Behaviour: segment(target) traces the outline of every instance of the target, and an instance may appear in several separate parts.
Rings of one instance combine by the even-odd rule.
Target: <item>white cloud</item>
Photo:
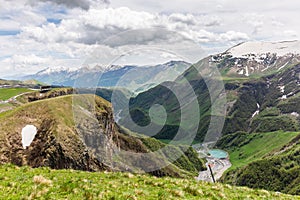
[[[111,46],[133,44],[131,43],[141,44],[152,43],[156,41],[160,42],[163,40],[170,40],[172,36],[161,30],[173,31],[180,34],[188,39],[192,39],[199,43],[217,42],[221,39],[225,42],[228,41],[244,40],[249,38],[244,34],[237,32],[239,34],[234,34],[235,31],[225,32],[217,34],[210,31],[205,30],[205,26],[217,26],[221,23],[219,18],[215,16],[196,15],[176,13],[170,15],[162,14],[152,14],[145,12],[139,12],[131,10],[128,8],[121,7],[116,9],[111,8],[98,10],[94,9],[82,13],[75,19],[65,19],[59,25],[51,24],[44,25],[41,27],[23,27],[21,36],[24,38],[32,38],[42,42],[42,41],[53,42],[65,42],[70,41],[87,44],[104,43],[108,44],[109,43],[105,40],[114,36],[114,44],[110,43]],[[127,35],[128,38],[117,38],[120,32],[135,30],[131,35]],[[154,27],[159,27],[162,29],[157,29]],[[154,31],[149,31],[152,27]],[[224,37],[229,34],[231,36]],[[142,29],[148,29],[146,31]]]
[[[21,37],[24,38],[31,38],[43,43],[52,43],[61,42],[72,41],[76,41],[81,38],[81,32],[77,32],[75,26],[74,29],[69,29],[68,31],[68,26],[57,26],[52,23],[50,23],[46,25],[42,25],[42,27],[31,26],[23,27],[22,30]],[[72,21],[67,21],[70,22]]]
[[[100,10],[94,9],[89,10],[87,13],[79,17],[79,19],[83,21],[86,25],[90,25],[97,28],[102,29],[108,28],[111,26],[115,26],[117,27],[125,30],[131,28],[129,29],[134,29],[147,28],[154,25],[156,18],[156,16],[152,14],[145,12],[141,12],[130,10],[129,8],[125,7],[120,7],[122,8],[112,9],[113,8],[104,9]]]
[[[32,5],[34,5],[40,2],[47,2],[52,3],[58,5],[63,5],[70,8],[81,8],[85,10],[87,10],[91,7],[90,6],[94,4],[94,5],[105,4],[109,4],[109,1],[107,0],[28,0],[28,4],[29,3]]]
[[[264,15],[262,15],[255,13],[248,13],[244,15],[243,20],[248,24],[254,28],[253,34],[258,34],[260,32],[264,25]]]
[[[293,30],[285,30],[284,33],[286,36],[291,37],[298,37],[299,35],[299,33]]]
[[[248,35],[244,33],[241,32],[229,31],[228,32],[220,34],[220,41],[227,41],[232,42],[239,41],[248,40],[250,39]]]
[[[187,48],[190,44],[201,46],[211,53],[224,50],[228,47],[246,40],[281,40],[298,39],[300,28],[297,21],[300,15],[298,10],[300,3],[291,0],[285,1],[276,0],[271,2],[266,1],[250,0],[241,1],[235,0],[185,0],[167,0],[159,2],[155,0],[144,1],[136,0],[114,0],[110,2],[110,7],[105,7],[109,4],[104,0],[78,0],[74,1],[60,0],[33,0],[27,5],[28,0],[18,0],[12,1],[0,0],[1,7],[0,14],[0,30],[4,31],[8,30],[20,31],[20,35],[0,36],[0,65],[2,74],[16,72],[13,69],[33,71],[44,67],[59,66],[74,67],[80,65],[95,49],[100,48],[103,55],[107,54],[108,59],[112,55],[117,55],[131,48],[152,46],[168,48],[174,50],[186,45]],[[47,22],[47,18],[54,18],[62,22],[56,24]],[[192,56],[196,61],[197,57],[196,52],[191,51]]]
[[[3,29],[10,30],[21,30],[19,29],[23,26],[31,25],[34,26],[38,26],[46,22],[46,18],[41,14],[40,14],[33,8],[28,5],[26,5],[19,0],[15,1],[10,1],[0,0],[1,7],[0,12],[1,20],[0,25],[0,29],[3,30]]]
[[[53,59],[49,58],[42,58],[37,56],[33,54],[28,54],[30,55],[15,55],[11,58],[13,65],[14,63],[17,67],[21,67],[31,65],[37,65],[44,64]]]
[[[11,57],[2,60],[2,63],[6,64],[6,69],[7,67],[10,71],[13,70],[19,72],[32,72],[40,69],[40,66],[44,66],[43,65],[52,61],[53,61],[53,59],[49,57],[45,58],[43,58],[33,54],[29,54],[27,55],[14,55]]]
[[[196,25],[197,23],[197,22],[194,16],[190,14],[186,14],[176,13],[175,14],[171,14],[169,17],[169,20],[172,22],[178,22],[190,25]]]
[[[11,31],[17,30],[16,31],[20,29],[20,23],[14,20],[10,19],[1,19],[0,24],[0,30]]]
[[[223,5],[226,0],[171,0],[167,0],[161,1],[153,0],[149,0],[141,2],[140,0],[126,0],[128,1],[120,0],[112,0],[111,2],[111,6],[115,8],[125,6],[135,10],[144,10],[148,12],[155,12],[160,13],[158,12],[177,13],[205,13],[209,12],[213,10],[219,10],[218,6],[216,5]]]
[[[186,14],[178,13],[174,13],[168,16],[170,22],[178,22],[184,24],[195,26],[218,26],[221,24],[221,20],[219,17],[212,15],[213,16],[201,15]]]

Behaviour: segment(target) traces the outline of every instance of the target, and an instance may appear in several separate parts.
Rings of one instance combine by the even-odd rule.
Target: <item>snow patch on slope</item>
[[[283,93],[285,92],[285,86],[279,86],[280,92]]]
[[[257,102],[257,110],[252,114],[252,118],[253,118],[257,115],[259,114],[260,110],[260,106]]]
[[[287,99],[287,95],[283,95],[281,98],[281,100],[283,100]]]
[[[30,146],[35,137],[35,136],[37,133],[37,128],[35,126],[31,125],[26,125],[22,130],[21,134],[22,136],[22,141],[23,149],[25,149]]]

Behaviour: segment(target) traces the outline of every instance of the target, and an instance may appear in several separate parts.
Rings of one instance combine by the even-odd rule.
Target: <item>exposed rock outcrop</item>
[[[182,155],[181,161],[188,162],[183,165],[171,163],[167,154],[162,154],[146,156],[151,150],[146,146],[142,140],[138,138],[126,133],[114,122],[112,110],[110,103],[97,96],[89,95],[69,95],[50,99],[33,102],[24,105],[0,117],[0,156],[0,164],[7,163],[12,163],[18,165],[28,165],[32,167],[42,167],[46,166],[55,169],[71,169],[91,171],[103,171],[101,170],[116,171],[147,172],[157,176],[167,176],[165,175],[180,177],[194,175],[202,166],[202,162],[197,158],[197,154],[190,154],[189,157],[185,155],[183,150],[177,148],[176,152]],[[21,141],[21,129],[27,125],[34,125],[37,129],[37,133],[32,143],[27,149],[23,149]],[[163,162],[167,163],[164,167],[150,171],[153,167],[158,166]],[[135,153],[138,157],[132,157]]]

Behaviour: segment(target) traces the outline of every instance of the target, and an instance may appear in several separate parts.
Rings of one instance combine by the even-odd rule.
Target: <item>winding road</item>
[[[224,159],[206,158],[209,161],[206,163],[207,169],[206,171],[201,171],[196,179],[199,181],[202,181],[213,182],[208,166],[208,164],[211,164],[213,173],[214,175],[215,180],[219,180],[225,171],[232,166],[229,160],[225,159]]]

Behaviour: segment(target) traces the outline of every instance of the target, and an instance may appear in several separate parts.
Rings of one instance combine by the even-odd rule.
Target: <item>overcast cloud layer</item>
[[[234,0],[167,0],[159,2],[155,0],[142,1],[138,0],[75,0],[71,1],[65,0],[18,0],[12,1],[0,0],[1,7],[0,12],[0,78],[18,74],[33,73],[48,67],[60,67],[75,68],[80,67],[95,50],[99,51],[108,58],[119,55],[133,48],[145,48],[149,47],[166,48],[171,51],[176,51],[185,45],[185,49],[198,47],[205,50],[209,54],[223,51],[232,46],[241,42],[256,40],[265,41],[298,40],[300,28],[298,25],[300,2],[292,0],[282,1],[276,0],[270,1],[246,0],[242,1]],[[197,51],[190,51],[190,61],[196,62],[204,56]],[[135,60],[139,64],[148,64],[141,61]]]

